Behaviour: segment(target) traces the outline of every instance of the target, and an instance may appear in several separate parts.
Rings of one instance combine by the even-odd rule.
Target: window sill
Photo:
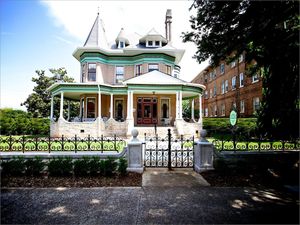
[[[253,83],[251,84],[256,83],[260,80],[256,80],[251,82]]]

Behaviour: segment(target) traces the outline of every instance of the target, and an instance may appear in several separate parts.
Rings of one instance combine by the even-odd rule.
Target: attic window
[[[119,41],[119,48],[124,48],[125,46],[125,45],[124,41]]]
[[[160,45],[160,41],[155,41],[155,46],[159,47]]]
[[[153,46],[153,41],[148,41],[148,46]]]

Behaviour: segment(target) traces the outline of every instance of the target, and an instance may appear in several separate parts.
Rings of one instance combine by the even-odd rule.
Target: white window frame
[[[230,65],[231,65],[231,68],[234,68],[236,65],[236,60],[232,61]]]
[[[172,66],[168,64],[165,64],[166,68],[166,74],[171,75],[172,75]],[[170,68],[170,73],[168,73],[168,68]]]
[[[212,98],[213,94],[213,90],[211,88],[210,90],[210,98]]]
[[[156,70],[159,71],[159,64],[157,63],[149,63],[148,66],[148,72],[152,72],[149,70],[150,65],[157,65],[157,69],[152,70],[152,71]]]
[[[97,82],[97,63],[91,62],[92,63],[88,63],[87,70],[87,77],[86,78],[87,82]],[[89,80],[89,65],[90,65],[93,64],[95,65],[95,80]]]
[[[86,112],[85,111],[86,118],[97,118],[96,113],[97,115],[96,111],[97,113],[97,106],[96,97],[86,97],[86,101],[85,104],[86,108],[85,106]],[[88,100],[90,99],[94,99],[95,101],[95,112],[94,110],[95,117],[88,117]]]
[[[253,100],[253,113],[255,113],[260,107],[260,101],[259,97],[254,97]],[[256,108],[257,104],[258,106],[256,110]]]
[[[160,106],[161,106],[160,108],[161,118],[166,119],[170,119],[171,117],[171,112],[170,101],[171,103],[170,98],[169,98],[164,97],[160,99]],[[167,100],[168,104],[167,103],[168,108],[168,112],[167,113],[168,117],[164,118],[162,117],[163,115],[162,107],[163,105],[163,101],[164,101]]]
[[[240,113],[245,113],[245,102],[246,101],[242,100],[240,102]]]
[[[244,58],[244,57],[242,53],[239,57],[238,62],[241,63],[243,62]]]
[[[217,90],[216,83],[214,84],[213,93],[214,98],[217,94]]]
[[[219,116],[217,115],[218,113],[217,109],[217,105],[214,105],[214,112],[213,113],[215,117]]]
[[[125,72],[125,66],[123,65],[116,65],[115,68],[115,84],[122,84],[123,80],[124,80]],[[123,69],[123,78],[121,82],[116,82],[118,81],[117,76],[118,75],[117,72],[117,67],[122,67]]]
[[[224,94],[225,92],[225,80],[222,80],[221,85],[221,94]]]
[[[239,75],[239,87],[244,87],[245,80],[244,79],[244,75],[245,74],[241,73]],[[243,82],[242,83],[242,81],[243,81]]]
[[[223,104],[225,103],[221,104],[221,116],[225,116],[225,104]]]
[[[204,116],[207,117],[208,117],[208,108],[205,108],[204,111]]]
[[[224,74],[225,72],[225,64],[223,63],[221,64],[220,65],[220,74]]]
[[[252,77],[252,83],[255,83],[259,81],[259,78],[257,73],[255,73]]]
[[[136,76],[134,77],[139,76],[143,74],[143,64],[135,64],[134,71],[134,76]],[[139,74],[137,74],[137,68],[139,65],[141,69],[141,73]]]
[[[231,84],[232,82],[232,90],[235,90],[236,88],[236,76],[232,77]]]
[[[205,90],[205,94],[204,95],[205,99],[208,99],[209,95],[208,97],[208,90]]]
[[[124,105],[125,101],[124,98],[119,98],[121,97],[117,98],[114,98],[114,107],[113,105],[114,109],[114,118],[116,118],[117,109],[117,105],[116,102],[121,100],[122,102],[122,112],[123,118],[121,118],[125,120],[125,108],[124,110],[125,105],[124,107],[125,103]]]
[[[118,48],[125,48],[125,41],[123,40],[119,40],[118,44]],[[123,44],[123,45],[122,46],[122,44]]]
[[[227,93],[229,89],[228,82],[228,80],[225,80],[225,93]]]

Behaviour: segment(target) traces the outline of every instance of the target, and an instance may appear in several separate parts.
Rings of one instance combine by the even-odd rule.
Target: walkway
[[[151,187],[124,188],[56,188],[38,189],[27,188],[2,190],[1,197],[1,224],[99,224],[208,224],[212,223],[217,224],[248,223],[252,224],[257,223],[280,223],[284,224],[291,223],[299,223],[298,205],[295,199],[290,196],[270,190],[263,190],[244,188],[222,188],[193,186],[187,187]]]

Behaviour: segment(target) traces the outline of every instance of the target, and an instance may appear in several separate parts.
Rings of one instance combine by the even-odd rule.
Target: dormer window
[[[125,45],[124,41],[119,41],[119,45],[118,48],[124,48],[125,46]]]
[[[146,43],[146,47],[161,47],[161,41],[157,40],[148,40]]]
[[[148,41],[148,46],[152,47],[153,45],[153,41]]]
[[[160,46],[160,41],[155,41],[155,46],[158,47]]]

